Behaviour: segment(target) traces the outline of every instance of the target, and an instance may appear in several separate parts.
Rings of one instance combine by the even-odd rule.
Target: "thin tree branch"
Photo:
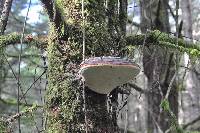
[[[20,100],[21,102],[22,98],[26,97],[25,96],[28,92],[33,86],[33,84],[34,86],[36,82],[46,73],[46,68],[41,75],[35,80],[25,92],[25,93],[21,95],[23,95]]]
[[[199,116],[190,122],[184,125],[183,124],[183,129],[185,129],[189,126],[194,124],[199,121],[200,121],[200,116]]]
[[[169,4],[168,2],[167,6],[171,14],[175,21],[176,19],[176,18],[175,14],[174,14],[172,9]]]
[[[171,67],[174,54],[172,54],[174,53],[170,54],[168,63],[166,75],[164,80],[164,84],[168,84],[168,82],[170,74],[170,69]]]
[[[148,93],[149,92],[141,88],[135,84],[131,83],[127,83],[130,87],[135,89],[137,91],[144,94]]]
[[[31,113],[37,109],[37,105],[34,106],[33,104],[33,106],[27,109],[26,110],[16,114],[10,117],[6,120],[7,125],[8,124],[14,121],[20,117],[28,113]]]

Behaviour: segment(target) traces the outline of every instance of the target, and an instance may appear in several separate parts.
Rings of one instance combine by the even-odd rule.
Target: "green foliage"
[[[200,48],[198,44],[194,44],[187,42],[180,38],[177,39],[176,37],[159,31],[157,30],[150,32],[149,35],[153,39],[154,43],[159,44],[157,45],[162,46],[170,48],[177,50],[181,52],[185,52],[194,57],[196,57],[200,56]]]
[[[4,119],[0,118],[0,133],[7,133],[7,124],[6,124]]]
[[[12,33],[10,34],[0,36],[0,48],[3,47],[7,46],[7,45],[20,43],[21,35],[22,34]],[[46,46],[47,44],[47,42],[43,40],[39,40],[38,38],[33,38],[33,40],[31,41],[25,37],[23,41],[23,43],[26,43],[30,45],[39,47]]]
[[[168,99],[164,99],[162,100],[160,105],[164,112],[166,112],[170,115],[171,127],[170,128],[173,132],[174,133],[184,133],[184,131],[180,126],[178,123],[178,121],[174,113],[171,111]]]
[[[4,35],[0,36],[0,47],[4,47],[9,44],[15,44],[15,43],[20,41],[20,39],[21,35],[14,33],[6,35]]]
[[[62,55],[57,48],[59,45],[56,39],[58,35],[52,28],[50,35],[49,35],[48,56],[49,61],[48,70],[48,82],[49,80],[47,95],[47,107],[49,119],[48,121],[48,125],[52,125],[48,127],[48,132],[63,132],[67,130],[71,130],[69,128],[75,129],[72,131],[78,131],[79,129],[76,124],[77,116],[78,118],[77,113],[81,112],[80,107],[79,100],[76,100],[77,96],[80,92],[77,87],[73,81],[75,77],[70,69],[71,68],[65,68],[68,66],[63,62],[66,60],[62,59]],[[64,70],[67,69],[66,71]]]
[[[76,79],[77,67],[79,67],[74,64],[80,63],[82,58],[81,52],[82,44],[82,31],[83,25],[86,32],[87,55],[95,54],[97,56],[101,56],[105,55],[109,53],[113,44],[112,43],[110,35],[108,32],[106,23],[105,22],[105,14],[104,6],[99,6],[103,3],[100,1],[85,1],[85,17],[86,19],[84,25],[81,17],[81,0],[74,1],[70,0],[58,0],[57,3],[59,8],[63,7],[63,13],[66,22],[71,29],[66,31],[61,31],[67,34],[67,37],[63,39],[59,38],[59,33],[52,28],[50,30],[48,49],[48,80],[47,107],[49,119],[48,122],[48,132],[59,132],[71,130],[71,132],[79,132],[83,129],[84,121],[81,99],[81,90],[80,85],[77,84],[81,81]]]
[[[169,112],[170,109],[169,102],[167,99],[163,99],[161,102],[161,106],[164,111]]]

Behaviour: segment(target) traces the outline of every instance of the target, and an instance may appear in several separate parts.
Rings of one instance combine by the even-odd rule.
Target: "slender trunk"
[[[3,7],[5,0],[1,0],[0,3],[0,16],[2,13]]]
[[[9,12],[10,11],[12,2],[10,3],[8,3],[8,7],[9,6],[7,9],[7,4],[6,5],[5,0],[1,0],[0,5],[0,17],[1,15],[0,20],[0,35],[3,35],[5,30],[5,28],[8,20]],[[2,85],[5,79],[3,78],[5,78],[4,63],[4,58],[3,54],[4,50],[5,50],[3,46],[0,45],[0,99],[1,97],[1,93]],[[6,24],[4,24],[5,22]]]
[[[191,2],[193,1],[189,0],[181,0],[182,17],[183,23],[183,27],[184,35],[190,38],[191,38],[193,37],[192,32],[193,31],[192,24],[193,26],[192,21],[192,9],[191,4],[192,4]]]
[[[186,57],[186,61],[190,61],[191,64],[190,67],[192,70],[187,73],[186,76],[186,84],[185,88],[186,92],[184,90],[182,93],[183,97],[182,98],[182,109],[183,114],[181,115],[183,119],[183,123],[186,124],[194,120],[198,116],[194,115],[190,115],[193,114],[197,113],[195,112],[200,112],[200,106],[199,102],[200,96],[198,95],[200,92],[200,82],[199,73],[200,71],[198,63],[196,64],[193,63],[191,58],[191,61],[188,56],[184,56]],[[192,1],[190,0],[181,0],[181,4],[182,14],[184,36],[186,36],[192,39],[189,41],[192,41],[193,35],[193,31],[192,12]],[[192,106],[192,108],[189,108],[187,107]],[[189,97],[189,101],[188,99]]]
[[[12,2],[14,0],[5,0],[2,12],[0,20],[0,35],[3,35],[6,29],[8,19],[10,10],[11,10]]]
[[[148,132],[151,133],[159,132],[159,128],[163,131],[165,131],[170,128],[170,119],[169,115],[165,112],[162,111],[160,107],[161,102],[167,91],[170,82],[174,74],[175,67],[174,66],[174,60],[173,53],[170,53],[163,49],[158,47],[150,46],[149,49],[145,48],[143,52],[143,60],[144,72],[148,79],[148,89],[152,90],[150,94],[147,95],[148,103],[148,118],[147,122],[148,128]],[[146,0],[142,0],[141,2],[140,0],[141,10],[141,29],[144,34],[147,30],[148,29],[157,29],[161,31],[169,33],[170,29],[169,22],[169,18],[167,8],[168,0],[158,0],[152,1]],[[172,90],[170,93],[169,98],[170,107],[174,114],[177,116],[178,112],[178,94],[175,85],[173,85]]]

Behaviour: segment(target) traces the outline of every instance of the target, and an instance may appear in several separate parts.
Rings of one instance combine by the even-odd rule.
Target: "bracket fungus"
[[[136,64],[131,61],[132,60],[123,59],[119,57],[93,57],[95,58],[91,58],[87,59],[81,63],[79,72],[83,79],[85,83],[85,86],[89,87],[92,90],[98,93],[103,94],[107,94],[111,92],[112,90],[118,86],[122,85],[126,83],[132,79],[137,75],[138,75],[140,71],[140,67]]]

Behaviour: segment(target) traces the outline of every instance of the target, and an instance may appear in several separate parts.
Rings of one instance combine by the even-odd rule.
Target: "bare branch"
[[[184,125],[183,124],[183,129],[185,129],[189,126],[194,124],[199,121],[200,121],[200,116],[197,117],[197,118],[188,123]]]
[[[144,93],[145,94],[149,92],[141,88],[135,84],[131,83],[128,83],[128,85],[132,88],[133,88],[137,91],[141,93]]]
[[[176,19],[176,18],[175,14],[174,14],[172,9],[168,3],[167,6],[171,14],[174,19],[175,21]]]

